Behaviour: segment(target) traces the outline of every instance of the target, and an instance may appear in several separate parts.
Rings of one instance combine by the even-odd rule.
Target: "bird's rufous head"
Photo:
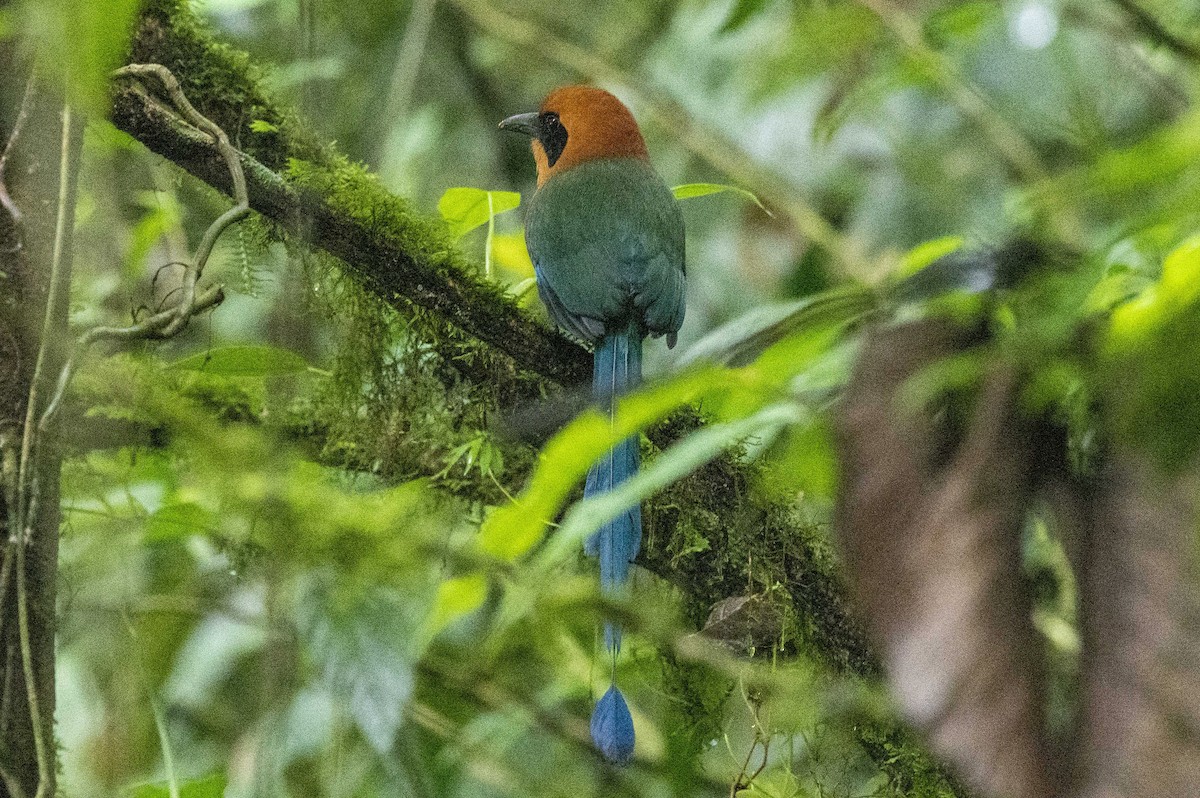
[[[538,187],[551,177],[590,160],[615,157],[632,157],[648,159],[647,149],[633,116],[622,102],[605,90],[587,86],[567,86],[555,90],[546,97],[538,112],[511,116],[500,123],[501,128],[529,135],[532,139],[531,146],[537,168]]]

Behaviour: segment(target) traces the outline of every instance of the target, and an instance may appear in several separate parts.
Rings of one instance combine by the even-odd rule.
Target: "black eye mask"
[[[568,137],[568,132],[561,122],[557,113],[553,112],[544,112],[538,116],[538,139],[546,153],[548,165],[552,167],[561,155],[567,143]]]

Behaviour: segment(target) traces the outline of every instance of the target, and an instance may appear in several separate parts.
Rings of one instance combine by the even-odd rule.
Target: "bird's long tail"
[[[637,386],[641,379],[642,334],[635,324],[625,330],[607,335],[601,339],[595,351],[593,389],[598,406],[612,419],[617,397]],[[631,562],[637,557],[641,540],[641,508],[637,504],[602,526],[586,543],[585,552],[599,559],[601,587],[604,595],[620,595],[628,582]],[[611,655],[614,683],[597,703],[591,721],[591,734],[598,749],[612,762],[624,764],[631,758],[634,748],[634,732],[632,720],[626,701],[615,683],[615,664],[621,641],[621,628],[614,623],[605,622],[605,645]],[[588,474],[584,492],[585,498],[610,491],[636,473],[639,467],[640,455],[637,435],[621,441],[594,465]]]

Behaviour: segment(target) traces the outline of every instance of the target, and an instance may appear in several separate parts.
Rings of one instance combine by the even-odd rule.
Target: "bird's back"
[[[673,335],[682,324],[684,312],[684,224],[676,199],[647,161],[637,158],[604,158],[583,163],[546,181],[530,200],[526,223],[527,244],[539,276],[539,288],[555,322],[585,338],[595,338],[628,319],[636,319],[648,333]]]

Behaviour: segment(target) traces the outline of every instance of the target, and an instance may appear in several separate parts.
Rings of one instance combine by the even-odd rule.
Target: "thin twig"
[[[992,145],[1011,170],[1025,183],[1035,183],[1047,179],[1050,173],[1037,151],[1022,133],[995,109],[985,94],[948,59],[927,42],[920,22],[891,0],[858,0],[862,5],[875,13],[912,57],[940,87],[946,98]],[[1072,207],[1045,204],[1040,208],[1054,233],[1064,244],[1077,249],[1082,236],[1080,223]]]
[[[392,77],[390,89],[380,118],[386,124],[391,124],[398,119],[404,119],[409,113],[421,65],[435,14],[437,0],[419,0],[411,4]],[[388,137],[382,135],[381,140],[386,141]]]
[[[40,702],[33,662],[28,617],[25,553],[27,547],[22,541],[16,544],[16,571],[17,607],[21,656],[38,771],[38,785],[34,798],[44,798],[51,779],[50,761],[44,736],[40,710]]]
[[[977,129],[987,137],[1013,170],[1024,179],[1031,182],[1042,180],[1049,175],[1037,152],[1021,133],[993,108],[980,90],[976,87],[947,59],[926,42],[920,23],[889,0],[860,0],[861,4],[874,12],[899,41],[941,87],[949,99]]]
[[[61,139],[58,206],[50,272],[50,282],[43,321],[42,333],[28,397],[17,480],[17,529],[22,534],[30,525],[27,512],[29,499],[28,486],[33,466],[35,436],[34,425],[40,402],[39,394],[56,321],[64,310],[68,292],[70,275],[64,276],[65,241],[70,232],[67,228],[68,204],[71,176],[71,136],[72,112],[69,104],[63,106],[62,117],[63,130]]]
[[[5,540],[0,542],[3,547],[3,562],[0,566],[0,601],[4,600],[7,596],[13,568],[14,558],[14,548],[16,544],[16,535],[13,531]],[[0,633],[2,633],[4,616],[0,613]]]
[[[14,659],[16,655],[16,647],[10,642],[5,648],[5,654],[3,692],[0,696],[0,728],[8,728],[12,711],[12,695],[16,670],[14,666]],[[11,549],[12,545],[6,545],[6,552]]]
[[[180,798],[180,791],[175,770],[173,752],[160,702],[151,694],[150,701],[154,720],[159,737],[168,789],[169,798]]]
[[[61,113],[62,123],[58,203],[50,272],[50,283],[44,314],[42,333],[27,401],[21,456],[17,477],[16,540],[4,544],[15,549],[16,587],[19,642],[38,772],[38,784],[34,798],[43,798],[50,788],[53,776],[49,752],[41,717],[39,692],[34,669],[28,618],[25,551],[32,542],[35,520],[30,511],[36,509],[38,454],[40,449],[33,424],[40,400],[39,393],[57,322],[64,315],[69,292],[70,276],[66,250],[73,199],[72,184],[73,113],[70,104],[65,104]],[[10,560],[7,549],[3,570],[8,571]],[[6,594],[0,592],[0,602]]]
[[[1129,18],[1134,27],[1145,36],[1155,42],[1162,45],[1176,54],[1194,63],[1200,63],[1200,46],[1171,32],[1153,15],[1133,0],[1112,0]]]

